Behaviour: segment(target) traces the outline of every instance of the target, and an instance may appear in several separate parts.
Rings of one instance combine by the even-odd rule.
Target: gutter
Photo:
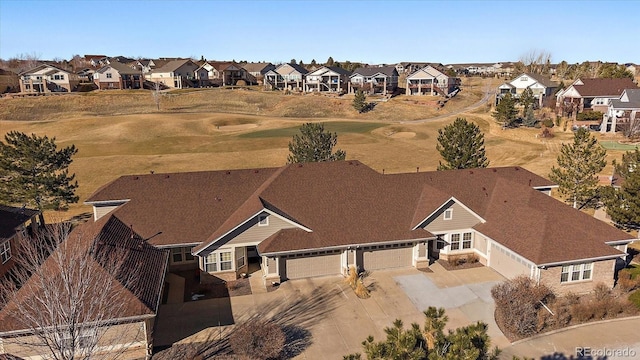
[[[265,256],[274,255],[278,255],[296,253],[306,252],[313,251],[321,251],[338,249],[342,249],[359,248],[364,246],[386,244],[390,244],[406,242],[418,242],[423,241],[436,240],[438,237],[432,237],[428,238],[420,238],[400,240],[375,242],[370,243],[350,244],[331,246],[324,247],[318,248],[312,248],[295,250],[274,252],[267,252],[259,254]]]
[[[92,201],[86,201],[82,204],[89,205],[104,205],[108,204],[125,203],[129,202],[132,199],[121,199],[119,200],[112,200]]]
[[[90,322],[82,323],[81,327],[84,326],[100,326],[100,327],[120,324],[136,322],[136,321],[149,319],[153,318],[158,315],[154,313],[155,314],[150,314],[144,315],[125,318],[118,318],[114,319],[106,320],[102,322]],[[3,332],[0,332],[0,336],[4,337],[7,336],[16,336],[33,334],[33,331],[29,329],[23,329],[21,330],[15,330]],[[49,327],[37,328],[39,329],[46,330],[53,329],[53,326],[47,326]]]
[[[621,252],[619,255],[612,255],[596,257],[592,258],[578,259],[563,261],[559,262],[555,262],[540,264],[535,265],[539,268],[543,268],[543,269],[550,266],[554,266],[570,264],[586,262],[591,261],[595,261],[611,259],[615,259],[629,254]]]

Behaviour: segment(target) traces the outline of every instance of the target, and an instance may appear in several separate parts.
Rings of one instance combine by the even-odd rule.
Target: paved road
[[[514,356],[526,357],[538,359],[605,359],[609,360],[620,359],[640,359],[640,337],[638,331],[640,327],[640,317],[630,318],[582,325],[563,330],[547,335],[543,335],[517,342],[503,349],[501,359],[510,359]],[[586,354],[578,354],[576,348],[591,348],[591,357]]]
[[[478,108],[482,106],[490,100],[488,99],[493,99],[495,92],[490,85],[485,85],[484,91],[484,95],[481,100],[474,104],[450,113],[445,114],[425,119],[411,120],[404,121],[400,121],[401,124],[407,124],[422,123],[430,121],[439,120],[443,119],[464,113]]]

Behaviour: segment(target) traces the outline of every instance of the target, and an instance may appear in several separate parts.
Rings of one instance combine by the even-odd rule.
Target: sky
[[[74,54],[119,55],[136,58],[187,57],[221,60],[287,62],[294,59],[309,63],[312,59],[324,63],[330,56],[336,61],[362,62],[372,64],[405,62],[436,62],[445,64],[479,62],[484,63],[515,61],[532,52],[550,53],[552,62],[608,61],[622,63],[640,63],[640,24],[636,22],[640,9],[640,0],[620,1],[416,1],[246,1],[94,0],[56,1],[0,0],[0,58],[7,59],[27,54],[43,60],[70,59]]]

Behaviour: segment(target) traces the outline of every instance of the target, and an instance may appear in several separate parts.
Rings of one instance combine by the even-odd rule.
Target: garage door
[[[293,279],[340,274],[341,252],[337,250],[335,251],[316,252],[290,255],[285,258],[285,272],[287,279]]]
[[[494,269],[503,276],[510,279],[521,275],[530,276],[530,269],[526,263],[522,259],[522,258],[510,251],[509,251],[502,247],[496,246],[492,244],[490,252],[490,267]]]
[[[386,269],[402,267],[408,267],[412,266],[413,244],[409,243],[404,243],[400,244],[392,244],[364,247],[362,248],[363,254],[363,264],[364,270],[371,270]]]

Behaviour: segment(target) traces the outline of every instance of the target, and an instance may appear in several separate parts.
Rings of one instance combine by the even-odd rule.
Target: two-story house
[[[342,68],[334,66],[324,66],[314,71],[308,73],[305,75],[304,86],[305,92],[347,92],[348,88],[348,83],[351,72]]]
[[[543,106],[552,98],[558,87],[557,83],[551,81],[548,77],[538,74],[523,73],[512,80],[499,86],[496,97],[496,103],[498,103],[502,97],[508,93],[512,95],[512,97],[517,98],[527,89],[531,90],[535,99],[536,99],[539,107]]]
[[[75,90],[80,81],[78,75],[72,72],[47,64],[43,64],[19,74],[20,88],[20,93],[39,93],[62,92],[70,92]]]
[[[556,107],[561,114],[566,115],[570,112],[573,116],[584,111],[594,111],[607,112],[609,100],[618,99],[625,89],[638,89],[636,85],[630,78],[583,78],[576,80],[564,90],[558,92],[556,96]]]
[[[39,227],[37,220],[40,211],[32,209],[15,207],[0,205],[0,278],[4,277],[11,269],[15,264],[15,257],[18,251],[18,236],[28,236]]]
[[[603,133],[614,133],[618,131],[637,133],[640,132],[640,89],[625,89],[618,99],[610,99],[608,102],[608,107],[603,116],[603,121],[599,130]]]
[[[263,83],[265,88],[273,90],[286,90],[284,89],[302,91],[303,89],[304,77],[309,72],[306,68],[294,63],[289,64],[280,64],[274,69],[267,71],[264,75],[264,79]]]
[[[398,89],[398,73],[395,67],[391,66],[382,67],[358,68],[357,67],[349,77],[349,93],[352,93],[361,90],[369,94],[384,94],[382,95],[392,94]]]
[[[406,82],[406,95],[436,95],[447,96],[458,89],[461,83],[460,79],[456,77],[450,77],[446,75],[432,66],[429,65],[416,71],[407,77]]]
[[[196,70],[200,67],[190,59],[171,60],[160,68],[155,69],[144,75],[147,80],[160,83],[169,88],[179,89],[184,88],[195,87],[197,86],[196,75]]]
[[[139,89],[143,88],[144,76],[141,70],[135,68],[118,62],[112,62],[108,65],[104,66],[93,73],[93,80],[100,90],[111,89]]]

